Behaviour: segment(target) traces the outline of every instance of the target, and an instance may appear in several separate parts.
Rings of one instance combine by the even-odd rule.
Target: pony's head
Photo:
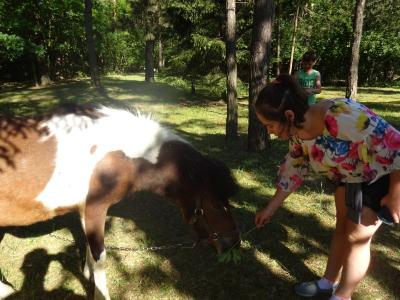
[[[228,200],[238,191],[238,186],[227,166],[220,161],[204,156],[187,143],[179,141],[171,141],[164,144],[161,149],[158,164],[169,166],[170,172],[175,174],[169,178],[175,178],[167,185],[166,192],[166,196],[175,200],[180,208],[185,219],[193,228],[197,234],[199,241],[205,241],[214,246],[219,253],[240,245],[240,233],[231,212],[230,206]]]

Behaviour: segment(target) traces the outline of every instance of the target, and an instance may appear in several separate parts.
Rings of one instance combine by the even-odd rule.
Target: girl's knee
[[[369,224],[367,225],[363,223],[359,224],[355,224],[351,221],[349,219],[346,223],[345,236],[347,241],[351,244],[363,244],[370,243],[371,240],[377,229],[379,228],[379,224]]]
[[[369,244],[372,238],[373,234],[372,234],[367,231],[362,229],[363,228],[352,229],[350,230],[346,228],[345,235],[346,241],[351,245],[357,245],[361,246],[362,245]],[[361,226],[363,225],[358,225]]]

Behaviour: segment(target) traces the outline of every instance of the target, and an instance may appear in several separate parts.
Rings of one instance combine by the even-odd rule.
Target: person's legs
[[[324,275],[324,278],[334,283],[339,282],[340,278],[340,274],[342,269],[343,264],[343,260],[346,250],[344,246],[346,243],[346,238],[345,234],[346,228],[346,214],[347,210],[345,202],[345,186],[340,186],[336,188],[334,198],[335,196],[336,216],[336,226],[333,235],[331,243],[327,265]]]
[[[332,238],[326,271],[322,279],[314,281],[300,283],[295,286],[295,292],[304,297],[311,297],[322,293],[327,294],[332,293],[333,288],[335,283],[339,282],[343,263],[343,259],[346,252],[343,246],[346,242],[345,230],[346,228],[346,215],[347,209],[345,203],[345,186],[338,186],[335,191],[336,221],[336,227]]]
[[[381,223],[377,218],[376,213],[371,209],[363,206],[361,220],[361,224],[356,224],[346,218],[347,210],[345,202],[345,186],[339,186],[335,192],[336,218],[336,225],[331,244],[326,270],[320,283],[324,278],[332,283],[340,282],[334,295],[344,298],[350,298],[357,285],[364,277],[369,264],[370,254],[370,243],[373,235],[379,227]],[[308,282],[299,284],[295,288],[295,292],[303,296],[315,296],[311,292],[319,293],[321,289],[325,290],[329,287],[318,284],[319,288],[315,288],[315,282]],[[307,292],[302,295],[301,292]]]
[[[382,223],[377,218],[376,213],[371,209],[367,207],[363,207],[362,211],[361,224],[355,224],[349,220],[346,221],[346,228],[345,233],[346,239],[343,245],[345,249],[342,274],[341,279],[334,294],[340,297],[350,298],[357,285],[364,277],[368,268],[370,259],[370,245],[372,237]]]

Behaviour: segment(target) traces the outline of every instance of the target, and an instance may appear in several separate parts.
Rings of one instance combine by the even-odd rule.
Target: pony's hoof
[[[83,270],[83,276],[89,281],[91,281],[92,276],[91,275],[90,269],[86,263]]]
[[[97,289],[95,290],[94,299],[97,300],[111,300],[110,295],[109,297],[108,291],[106,295],[104,295],[99,291]]]
[[[13,294],[17,291],[9,285],[5,284],[1,282],[0,283],[0,299],[4,299]]]

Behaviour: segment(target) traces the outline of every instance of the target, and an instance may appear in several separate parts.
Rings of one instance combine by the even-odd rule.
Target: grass
[[[170,86],[166,83],[146,84],[141,75],[107,77],[102,79],[103,89],[91,89],[87,80],[72,81],[43,88],[20,87],[0,90],[0,111],[4,113],[34,114],[42,112],[59,103],[78,102],[118,103],[139,108],[189,140],[202,152],[225,161],[233,171],[241,186],[241,191],[232,201],[235,216],[244,232],[240,264],[219,264],[213,251],[208,248],[131,251],[108,251],[107,271],[109,287],[112,299],[298,299],[292,291],[292,285],[299,280],[307,280],[322,275],[326,261],[330,238],[335,222],[333,201],[328,184],[308,183],[286,201],[269,225],[261,230],[254,230],[247,234],[253,227],[254,214],[274,192],[273,184],[278,164],[286,150],[286,144],[275,139],[271,140],[271,149],[262,153],[249,153],[245,151],[247,124],[247,100],[241,100],[239,106],[239,140],[232,142],[225,142],[225,104],[220,100],[203,96],[192,97],[186,90]],[[0,245],[2,275],[20,292],[12,299],[85,299],[89,288],[81,272],[84,244],[78,216],[68,215],[29,227],[11,228]],[[106,225],[106,245],[143,249],[149,246],[168,245],[193,239],[189,225],[184,224],[177,208],[167,201],[142,192],[123,201],[111,209]],[[400,251],[400,231],[383,225],[374,239],[371,266],[367,277],[358,287],[353,299],[400,299]],[[368,105],[395,125],[400,128],[400,89],[360,88],[358,100]],[[344,93],[343,89],[326,87],[319,98],[341,97]]]

